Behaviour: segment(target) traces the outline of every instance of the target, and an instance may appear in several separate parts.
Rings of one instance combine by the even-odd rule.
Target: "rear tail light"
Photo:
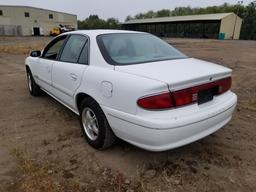
[[[194,103],[198,101],[198,93],[201,91],[207,90],[212,88],[216,89],[216,93],[214,90],[214,94],[217,95],[221,94],[227,91],[231,88],[231,77],[230,77],[223,79],[213,82],[193,87],[177,91],[170,93],[163,93],[156,95],[145,97],[142,98],[137,101],[137,104],[141,107],[145,109],[153,110],[170,109],[168,108],[178,107]]]
[[[231,88],[232,81],[231,77],[227,77],[229,78],[222,79],[217,81],[216,83],[218,86],[218,94],[221,94],[227,91]]]
[[[175,101],[175,106],[178,107],[194,103],[197,101],[197,96],[198,98],[197,92],[191,88],[187,89],[186,89],[178,91],[173,92],[172,95]]]
[[[143,108],[148,109],[154,110],[155,109],[166,109],[174,107],[173,100],[172,102],[172,97],[170,93],[162,93],[162,94],[150,96],[142,98],[137,101],[138,105]]]

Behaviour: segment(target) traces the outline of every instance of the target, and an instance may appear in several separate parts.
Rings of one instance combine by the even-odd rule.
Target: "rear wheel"
[[[116,138],[110,126],[109,125],[104,113],[96,101],[91,98],[87,98],[82,101],[80,108],[80,122],[82,131],[88,143],[93,147],[97,149],[104,149],[110,147],[114,142]]]
[[[41,91],[40,87],[36,84],[32,75],[29,69],[27,71],[27,83],[29,91],[32,96],[37,96],[41,95]]]

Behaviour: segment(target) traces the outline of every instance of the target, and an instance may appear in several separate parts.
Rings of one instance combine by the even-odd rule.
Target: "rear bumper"
[[[203,113],[194,114],[189,117],[184,115],[184,117],[177,119],[169,118],[171,119],[155,119],[149,118],[128,114],[108,108],[102,107],[112,128],[115,134],[122,139],[132,144],[144,149],[151,151],[163,151],[175,148],[191,143],[207,136],[213,133],[224,126],[231,120],[232,114],[236,106],[237,101],[237,97],[234,93],[230,92],[229,95],[229,99],[224,101],[216,107],[210,109]]]

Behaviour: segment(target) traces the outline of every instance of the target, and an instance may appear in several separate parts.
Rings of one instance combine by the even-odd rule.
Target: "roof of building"
[[[77,15],[69,13],[58,11],[52,10],[41,8],[29,6],[17,5],[0,5],[0,7],[8,7],[23,8],[37,9],[40,10],[47,11],[59,13],[66,14],[70,15],[77,16]]]
[[[124,23],[122,24],[135,24],[150,23],[154,23],[171,22],[188,21],[194,21],[199,20],[201,21],[206,20],[204,21],[211,20],[221,20],[226,17],[235,13],[217,13],[215,14],[207,14],[195,15],[179,16],[167,17],[163,17],[144,19],[135,19],[127,21]]]

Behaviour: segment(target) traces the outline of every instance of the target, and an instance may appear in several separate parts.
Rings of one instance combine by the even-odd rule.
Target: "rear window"
[[[97,41],[102,54],[105,59],[109,64],[116,65],[122,65],[135,64],[168,60],[187,58],[188,57],[167,43],[160,39],[152,35],[144,33],[124,33],[122,34],[106,34],[97,36]]]

